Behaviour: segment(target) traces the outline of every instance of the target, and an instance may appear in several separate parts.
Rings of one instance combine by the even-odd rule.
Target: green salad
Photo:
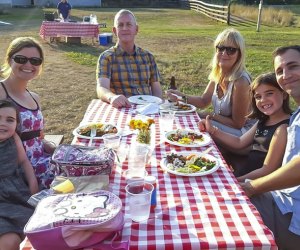
[[[204,172],[209,170],[216,166],[216,162],[209,159],[203,156],[199,157],[195,154],[193,154],[186,156],[181,155],[173,153],[166,157],[167,164],[167,168],[174,171],[181,173],[193,173]]]

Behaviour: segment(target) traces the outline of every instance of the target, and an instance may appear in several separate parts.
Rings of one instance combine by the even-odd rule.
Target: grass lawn
[[[5,15],[0,15],[0,21],[11,22],[11,26],[0,26],[0,58],[4,57],[5,51],[11,39],[20,36],[33,36],[40,40],[45,50],[46,62],[43,74],[32,82],[28,88],[35,91],[41,96],[44,115],[46,120],[46,133],[57,133],[66,135],[66,142],[70,142],[72,137],[72,131],[80,122],[91,99],[96,98],[95,87],[96,83],[95,76],[95,68],[99,54],[109,47],[91,43],[90,39],[83,39],[82,45],[72,45],[64,43],[55,43],[51,44],[47,41],[42,41],[38,34],[43,17],[43,11],[54,11],[54,9],[24,9],[18,8]],[[132,9],[137,17],[140,28],[137,38],[137,44],[146,49],[150,50],[155,56],[161,73],[163,86],[166,87],[170,80],[171,76],[175,76],[177,85],[186,93],[199,94],[207,83],[207,78],[209,70],[208,66],[214,51],[213,46],[213,41],[217,34],[229,26],[211,20],[196,12],[187,10],[165,9]],[[256,27],[235,26],[245,37],[247,50],[246,65],[253,78],[264,72],[273,71],[271,52],[278,46],[293,44],[299,44],[299,28],[291,27],[272,27],[261,25],[260,32],[256,32]],[[72,10],[73,19],[82,20],[83,15],[97,14],[98,22],[107,24],[107,28],[103,28],[100,32],[111,32],[114,15],[119,9],[76,9]]]

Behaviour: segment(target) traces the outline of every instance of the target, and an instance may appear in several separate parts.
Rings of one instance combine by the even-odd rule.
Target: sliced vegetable
[[[181,144],[192,144],[196,142],[194,141],[203,141],[204,139],[202,134],[199,134],[192,132],[184,130],[177,130],[176,132],[169,135],[168,138],[171,141],[177,142]]]
[[[182,173],[195,173],[200,172],[207,171],[211,169],[215,166],[216,166],[216,162],[208,159],[202,156],[203,157],[198,157],[194,154],[188,155],[189,156],[178,155],[174,153],[170,154],[172,155],[167,155],[166,160],[167,160],[167,164],[166,165],[169,169]]]

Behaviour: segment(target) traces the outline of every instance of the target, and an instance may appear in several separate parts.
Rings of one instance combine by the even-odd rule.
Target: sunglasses
[[[224,53],[222,52],[226,51],[226,54],[229,56],[233,55],[240,49],[236,48],[223,46],[216,46],[216,49],[218,53]]]
[[[25,64],[29,61],[32,65],[37,66],[41,65],[43,61],[41,58],[35,57],[28,58],[28,57],[20,55],[17,55],[11,58],[17,63],[20,64]]]

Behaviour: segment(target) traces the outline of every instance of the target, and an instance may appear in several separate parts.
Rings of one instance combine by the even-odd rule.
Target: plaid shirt
[[[123,50],[117,45],[107,50],[102,53],[99,57],[97,68],[97,78],[110,78],[110,88],[113,93],[118,94],[122,94],[128,97],[135,95],[144,94],[152,95],[151,84],[160,80],[159,72],[154,57],[151,53],[136,46],[135,47],[135,52],[131,55]]]

